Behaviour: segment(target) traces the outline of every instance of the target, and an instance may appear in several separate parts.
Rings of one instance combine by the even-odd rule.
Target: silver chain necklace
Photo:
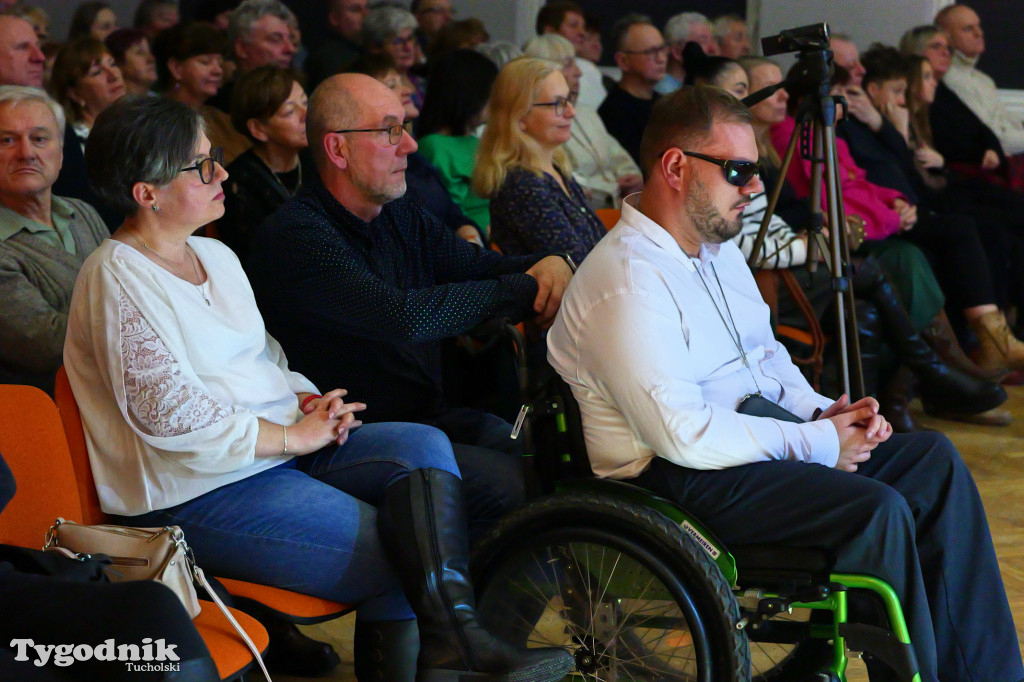
[[[199,292],[207,306],[211,306],[211,303],[206,294],[202,284],[196,284],[190,281],[177,270],[173,264],[152,248],[144,241],[137,236],[134,232],[128,232],[134,241],[146,250],[158,258],[171,269],[174,274],[181,279],[193,284]],[[200,281],[201,277],[195,261],[195,257],[190,248],[186,245],[187,252],[195,274],[196,279]]]

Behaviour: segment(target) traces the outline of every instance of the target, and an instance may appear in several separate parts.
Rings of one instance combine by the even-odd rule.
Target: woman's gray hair
[[[16,105],[28,102],[38,102],[48,106],[56,121],[59,140],[63,144],[64,135],[66,124],[66,117],[63,107],[43,90],[35,87],[12,85],[1,85],[0,90],[0,106],[7,104]]]
[[[161,186],[168,184],[186,167],[194,161],[199,140],[205,128],[201,115],[187,105],[168,98],[144,96],[124,96],[107,108],[97,117],[86,144],[85,157],[90,184],[104,202],[126,216],[134,215],[140,208],[132,193],[133,186],[140,181]]]
[[[413,14],[404,9],[386,6],[371,10],[363,21],[362,32],[364,43],[368,45],[380,45],[407,29],[415,30],[418,26],[418,22]]]
[[[572,43],[563,36],[557,33],[548,33],[533,38],[525,44],[523,49],[526,56],[557,62],[560,69],[566,59],[575,56],[575,49]]]
[[[253,24],[263,17],[268,15],[277,17],[289,25],[295,24],[297,20],[291,10],[279,0],[245,0],[229,14],[229,23],[227,32],[229,40],[232,44],[239,39],[246,40],[250,35]]]
[[[512,60],[523,55],[523,51],[518,48],[515,44],[507,41],[493,41],[477,45],[474,49],[490,59],[497,65],[499,69]]]

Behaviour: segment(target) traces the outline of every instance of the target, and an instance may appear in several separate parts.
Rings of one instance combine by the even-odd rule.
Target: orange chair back
[[[619,209],[607,208],[595,210],[596,215],[601,219],[607,230],[611,230],[618,222],[622,213]]]
[[[108,518],[101,508],[88,454],[80,412],[70,386],[65,368],[63,366],[58,370],[55,386],[55,401],[63,426],[68,445],[75,478],[84,513],[79,522],[90,525],[108,523]]]
[[[42,548],[46,531],[57,517],[79,521],[83,518],[81,502],[64,431],[54,402],[42,391],[35,387],[16,385],[0,385],[0,452],[13,473],[16,483],[15,496],[0,515],[0,543],[33,548]]]

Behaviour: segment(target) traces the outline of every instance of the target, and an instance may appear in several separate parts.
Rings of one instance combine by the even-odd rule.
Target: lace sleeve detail
[[[128,408],[147,432],[156,437],[170,437],[184,435],[212,425],[239,412],[238,408],[224,403],[212,397],[183,377],[180,365],[135,304],[122,288],[119,297],[120,351],[126,398]]]

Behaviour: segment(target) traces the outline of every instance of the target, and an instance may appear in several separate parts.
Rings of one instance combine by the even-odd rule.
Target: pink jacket
[[[858,216],[865,221],[865,238],[875,240],[884,238],[899,231],[900,220],[898,212],[892,207],[896,199],[907,199],[900,192],[876,185],[866,180],[866,172],[856,165],[845,140],[837,138],[837,160],[845,213]],[[801,158],[795,158],[788,169],[787,178],[799,197],[809,196],[811,163]],[[785,154],[795,123],[793,117],[788,117],[770,129],[771,142],[781,155]],[[825,205],[825,192],[823,186],[821,195],[824,209]]]

